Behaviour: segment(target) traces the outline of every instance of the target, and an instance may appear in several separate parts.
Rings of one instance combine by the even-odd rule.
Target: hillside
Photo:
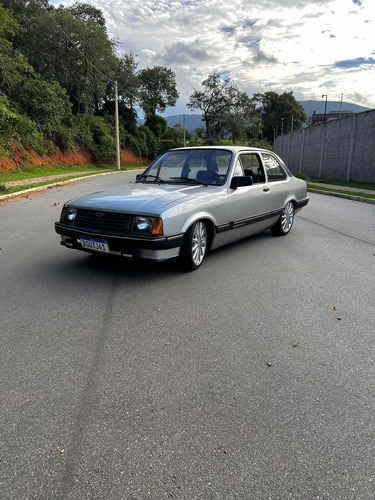
[[[351,111],[357,113],[369,110],[368,108],[358,105],[352,103],[336,101],[327,101],[327,108],[326,112],[328,113],[331,111],[340,111],[340,105],[341,107],[341,111]],[[300,101],[300,103],[303,107],[307,117],[310,117],[315,111],[318,115],[324,113],[325,107],[325,100],[318,101],[314,100],[309,100],[305,101]]]
[[[187,130],[194,134],[197,128],[205,128],[205,124],[202,120],[202,115],[196,114],[185,114],[185,126]],[[174,115],[170,116],[166,116],[165,118],[167,121],[169,127],[175,127],[173,126],[179,123],[182,127],[183,125],[184,115]]]
[[[61,164],[72,165],[103,164],[105,163],[95,161],[93,154],[81,148],[77,147],[71,150],[63,151],[56,147],[54,152],[47,155],[40,155],[34,150],[30,148],[25,148],[19,144],[13,147],[9,156],[0,157],[0,171],[13,170],[17,168],[37,165],[48,166],[56,166]],[[146,160],[137,156],[132,152],[128,150],[121,150],[121,163],[146,163]]]

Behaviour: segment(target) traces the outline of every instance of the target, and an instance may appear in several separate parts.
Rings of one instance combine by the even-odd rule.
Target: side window
[[[244,171],[245,176],[251,176],[254,183],[264,183],[265,179],[264,170],[259,157],[257,154],[242,154],[240,158]]]
[[[273,155],[266,153],[262,153],[263,160],[267,174],[268,182],[272,182],[285,180],[287,178],[287,174],[278,161]]]
[[[235,166],[234,173],[233,175],[236,176],[244,176],[244,173],[242,165],[240,159],[238,159]]]

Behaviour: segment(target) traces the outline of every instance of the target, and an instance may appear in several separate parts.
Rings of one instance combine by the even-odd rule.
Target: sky
[[[375,0],[91,0],[84,1],[102,10],[106,19],[109,35],[119,41],[118,54],[134,52],[139,63],[138,69],[160,65],[171,68],[176,75],[177,86],[180,96],[175,108],[167,108],[165,115],[193,113],[185,107],[193,90],[201,90],[201,83],[209,74],[218,73],[233,80],[241,91],[245,91],[250,97],[255,93],[292,91],[297,100],[322,100],[322,95],[327,95],[328,101],[345,101],[375,109]],[[68,6],[73,4],[75,0],[50,0],[50,4]]]

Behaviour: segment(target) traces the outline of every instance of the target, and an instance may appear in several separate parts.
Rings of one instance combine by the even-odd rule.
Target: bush
[[[11,110],[7,97],[0,91],[0,155],[6,155],[10,149],[13,142],[20,141],[23,145],[28,146],[36,150],[41,155],[47,153],[48,142],[45,141],[41,133],[38,132],[36,124],[30,119]]]
[[[123,149],[128,149],[133,152],[136,156],[141,156],[141,148],[139,143],[137,139],[126,131],[122,130],[121,132],[120,130],[120,147]]]
[[[174,148],[179,147],[178,143],[174,142],[176,141],[166,140],[161,140],[159,145],[158,154],[158,155],[163,154],[169,150]]]
[[[160,142],[156,137],[154,133],[147,127],[143,125],[138,128],[139,132],[142,133],[145,137],[146,142],[148,150],[147,154],[145,157],[151,160],[155,158],[158,154],[159,142]]]
[[[67,147],[70,143],[69,136],[69,128],[71,128],[71,107],[65,91],[57,82],[48,82],[37,76],[33,76],[23,80],[19,85],[14,100],[18,112],[32,119],[37,125],[39,130],[45,137],[58,143],[61,139]]]
[[[86,114],[84,115],[79,115],[73,119],[74,127],[74,131],[73,138],[84,148],[93,154],[95,159],[98,161],[107,162],[113,162],[116,158],[116,149],[115,134],[113,126],[103,117]]]

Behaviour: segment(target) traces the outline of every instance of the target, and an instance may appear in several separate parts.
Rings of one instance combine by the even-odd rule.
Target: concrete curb
[[[8,201],[14,199],[23,197],[27,197],[29,195],[36,194],[39,192],[65,185],[66,185],[90,178],[102,176],[107,175],[118,174],[128,172],[144,171],[139,169],[134,170],[114,171],[82,176],[83,177],[74,177],[68,180],[61,181],[32,188],[0,196],[0,203]]]
[[[342,198],[354,201],[370,204],[375,204],[375,199],[362,197],[341,193],[337,193],[335,192],[308,188],[307,191],[310,192],[325,195]]]

